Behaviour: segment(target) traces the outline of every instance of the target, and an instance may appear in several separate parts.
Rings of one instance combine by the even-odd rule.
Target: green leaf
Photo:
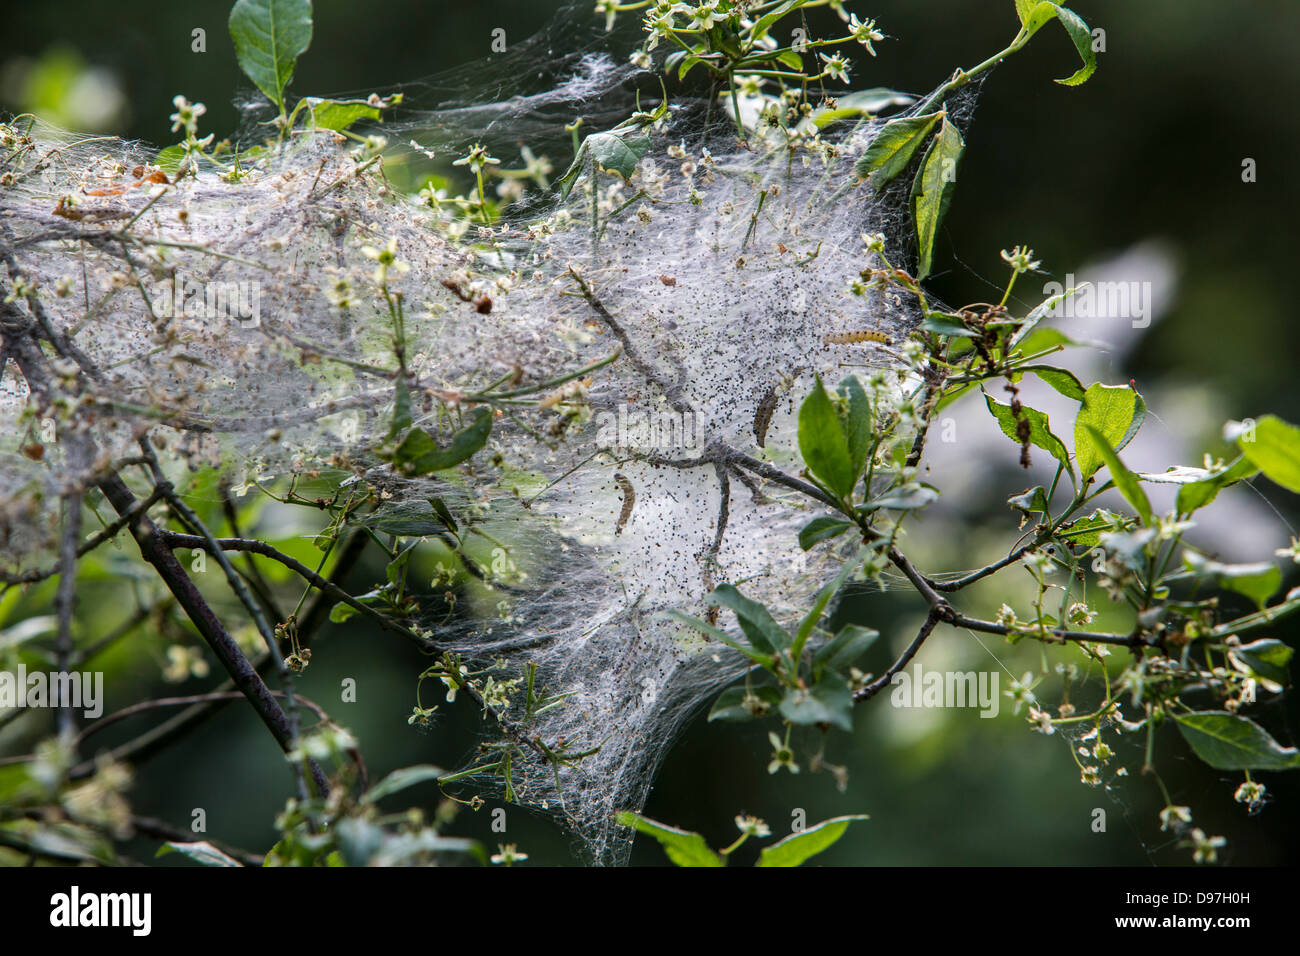
[[[1069,459],[1069,454],[1063,442],[1051,431],[1049,417],[1044,413],[1022,404],[1021,409],[1022,417],[1028,421],[1030,426],[1029,439],[1030,443],[1046,451],[1064,465],[1073,480],[1073,468]],[[989,410],[996,420],[1004,434],[1019,445],[1021,441],[1017,434],[1017,420],[1008,405],[1002,405],[986,394],[985,399]]]
[[[297,59],[309,46],[312,36],[312,9],[310,0],[237,0],[229,15],[228,26],[240,67],[248,78],[284,113],[283,92],[292,77]]]
[[[1038,513],[1047,513],[1049,506],[1045,490],[1041,484],[1021,494],[1007,499],[1008,505],[1027,514]]]
[[[886,88],[872,88],[867,90],[857,91],[837,98],[835,109],[818,109],[812,116],[813,123],[820,129],[840,120],[866,116],[871,117],[891,107],[907,107],[916,101],[916,97]],[[802,71],[802,59],[797,62],[787,64],[797,71]]]
[[[154,159],[154,164],[170,175],[174,175],[179,170],[180,164],[186,153],[185,145],[177,144],[165,148],[158,152]]]
[[[307,102],[311,111],[312,125],[318,129],[340,131],[363,119],[377,120],[381,119],[381,110],[363,101],[344,101],[315,98],[308,98]]]
[[[934,137],[914,181],[911,196],[918,248],[918,281],[925,278],[931,271],[933,250],[940,226],[946,214],[956,183],[956,171],[966,146],[960,132],[949,120],[945,114],[939,131]]]
[[[1283,770],[1300,768],[1300,753],[1294,748],[1282,746],[1260,726],[1247,718],[1225,712],[1201,712],[1174,716],[1175,720],[1184,738],[1198,757],[1212,768],[1220,770]]]
[[[589,135],[580,146],[570,166],[555,184],[563,198],[567,198],[573,186],[586,167],[588,160],[594,160],[601,168],[618,173],[625,179],[629,179],[651,144],[649,137],[640,126],[630,126]]]
[[[424,782],[435,781],[445,775],[445,771],[435,765],[423,764],[396,769],[370,788],[365,795],[366,802],[374,803],[392,794]]]
[[[1074,430],[1076,461],[1081,477],[1085,479],[1092,476],[1102,465],[1103,459],[1097,446],[1089,437],[1088,428],[1095,428],[1104,438],[1108,447],[1116,451],[1121,450],[1133,436],[1130,429],[1137,417],[1137,393],[1130,386],[1109,386],[1098,383],[1086,389],[1082,406],[1076,416]]]
[[[742,630],[756,649],[764,653],[771,654],[791,647],[791,636],[774,620],[766,607],[760,603],[744,596],[731,584],[724,583],[715,588],[709,598],[711,602],[730,609],[735,613]]]
[[[939,497],[939,492],[930,486],[913,481],[889,490],[874,498],[860,507],[860,511],[867,512],[883,509],[903,511],[925,508]]]
[[[815,386],[801,406],[798,417],[798,442],[801,453],[810,472],[840,498],[848,497],[855,485],[858,473],[855,468],[841,418],[818,375]]]
[[[744,686],[736,686],[723,691],[718,697],[707,718],[710,723],[715,720],[738,721],[746,721],[755,719],[760,715],[753,712],[743,704],[749,692]],[[765,686],[752,689],[752,694],[766,704],[768,711],[774,710],[780,702],[780,693],[775,687]]]
[[[1091,515],[1074,521],[1069,528],[1058,531],[1056,536],[1074,545],[1089,549],[1098,545],[1102,534],[1113,530],[1116,525],[1115,517],[1108,512],[1099,509]]]
[[[852,665],[858,659],[872,646],[879,636],[877,630],[854,624],[847,624],[832,639],[818,648],[813,657],[812,663],[814,678],[819,681],[824,672],[837,673]]]
[[[379,508],[376,512],[361,519],[361,523],[375,531],[405,537],[422,537],[440,533],[447,530],[446,522],[437,512],[429,501],[411,501],[413,502],[387,503]]]
[[[725,860],[710,848],[702,835],[663,824],[629,811],[616,814],[617,822],[657,840],[670,860],[679,867],[725,867]]]
[[[476,408],[472,423],[454,434],[450,443],[446,448],[439,448],[432,435],[422,429],[412,430],[397,448],[392,459],[396,469],[406,476],[417,476],[454,467],[467,460],[484,447],[491,432],[493,415],[487,407]]]
[[[752,647],[737,640],[723,630],[676,609],[670,609],[663,612],[663,616],[686,625],[723,645],[738,651],[760,666],[770,670],[774,667],[774,658],[769,654],[765,654]]]
[[[355,607],[343,602],[337,602],[331,609],[329,616],[329,620],[333,623],[343,623],[360,613]]]
[[[816,518],[811,521],[800,530],[798,540],[801,549],[807,551],[822,541],[834,538],[844,533],[854,526],[852,522],[845,519],[824,516]]]
[[[1195,573],[1207,576],[1214,576],[1221,587],[1247,597],[1262,610],[1268,601],[1282,586],[1282,571],[1270,561],[1247,564],[1227,564],[1205,558],[1194,552],[1187,552],[1184,556],[1184,562]]]
[[[975,333],[960,322],[950,316],[936,312],[929,312],[922,323],[922,329],[928,332],[935,333],[945,337],[966,338],[973,338]]]
[[[870,177],[873,184],[878,191],[899,176],[906,170],[937,124],[946,115],[940,112],[923,115],[899,118],[887,122],[855,164],[854,171],[861,180]]]
[[[427,499],[433,511],[452,533],[458,532],[458,525],[447,506],[441,497],[435,496]]]
[[[849,732],[853,729],[852,721],[853,697],[844,679],[837,675],[829,674],[811,688],[787,688],[780,705],[780,714],[792,724],[806,725],[829,724]]]
[[[639,130],[629,129],[625,131],[593,134],[586,139],[585,144],[591,156],[603,169],[617,173],[625,179],[630,179],[641,159],[650,147],[650,138]]]
[[[385,837],[383,829],[376,824],[358,817],[347,817],[338,822],[334,828],[335,839],[340,853],[348,866],[357,867],[367,866],[384,847]]]
[[[791,657],[796,663],[802,654],[803,647],[819,621],[830,601],[843,586],[848,579],[861,565],[861,550],[852,560],[846,561],[834,578],[821,588],[812,606],[802,619],[796,633],[791,649]]]
[[[1013,337],[1007,350],[1009,354],[1018,348],[1023,355],[1037,355],[1059,347],[1077,346],[1081,344],[1055,328],[1038,328],[1030,331],[1022,338],[1018,339],[1019,333]]]
[[[1047,384],[1059,393],[1076,401],[1082,402],[1085,398],[1086,394],[1085,388],[1075,375],[1067,370],[1055,367],[1034,365],[1020,368],[1017,372],[1032,372]]]
[[[1030,14],[1037,5],[1040,0],[1015,0],[1016,11],[1022,25],[1027,22]]]
[[[1300,493],[1300,429],[1273,415],[1267,415],[1258,420],[1252,434],[1249,430],[1238,438],[1238,443],[1244,455],[1268,477],[1278,484],[1296,493]]]
[[[1110,470],[1112,479],[1116,487],[1142,518],[1143,524],[1150,526],[1153,522],[1153,515],[1150,503],[1136,476],[1124,466],[1114,451],[1105,435],[1090,425],[1085,425],[1086,435],[1090,438],[1092,446]]]
[[[189,842],[168,841],[156,852],[155,857],[160,857],[176,852],[205,866],[216,867],[241,867],[242,864],[207,841]]]
[[[761,40],[779,20],[798,7],[802,6],[806,0],[785,0],[756,21],[750,32],[751,39],[755,41]]]
[[[1277,685],[1284,686],[1290,683],[1289,663],[1293,655],[1293,649],[1281,641],[1274,639],[1262,639],[1229,649],[1231,657],[1247,666],[1254,676]]]
[[[1176,508],[1180,514],[1190,514],[1212,502],[1221,490],[1259,472],[1258,466],[1242,455],[1223,469],[1202,480],[1183,485],[1177,493]]]
[[[847,406],[847,415],[842,422],[849,454],[855,473],[861,474],[875,447],[875,434],[873,424],[871,403],[857,375],[848,375],[838,384],[837,391]]]
[[[865,813],[831,818],[805,830],[793,834],[763,849],[757,867],[797,867],[810,858],[833,846],[844,834],[852,822],[870,819]]]
[[[1030,37],[1054,18],[1060,22],[1074,45],[1083,65],[1069,77],[1056,80],[1060,85],[1076,86],[1086,82],[1097,69],[1096,55],[1092,48],[1092,36],[1088,25],[1074,12],[1053,2],[1039,2],[1026,13],[1024,0],[1017,0],[1017,7],[1020,12],[1026,35]]]

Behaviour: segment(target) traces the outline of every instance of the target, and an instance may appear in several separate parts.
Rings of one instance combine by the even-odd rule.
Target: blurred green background
[[[1072,7],[1107,36],[1098,74],[1079,90],[1050,82],[1074,70],[1074,53],[1054,25],[987,81],[970,134],[961,184],[936,255],[942,270],[931,284],[949,303],[988,300],[1004,272],[997,251],[1027,242],[1056,276],[1150,239],[1161,242],[1177,265],[1178,281],[1164,319],[1115,370],[1117,382],[1133,376],[1143,389],[1185,387],[1204,410],[1194,447],[1211,449],[1222,421],[1270,412],[1300,421],[1300,392],[1294,388],[1300,329],[1293,319],[1297,186],[1300,7],[1287,1],[1081,0]],[[801,808],[810,821],[835,813],[866,812],[873,816],[818,861],[830,864],[1182,864],[1190,858],[1157,829],[1157,790],[1136,774],[1141,757],[1120,751],[1135,776],[1113,795],[1082,786],[1063,739],[1031,736],[1005,705],[998,720],[980,720],[970,711],[897,712],[884,697],[859,710],[856,735],[831,737],[826,757],[851,771],[847,792],[838,793],[829,774],[767,775],[767,728],[691,724],[666,761],[645,811],[724,845],[734,837],[733,816],[742,810],[765,817],[779,834]],[[202,130],[231,133],[240,121],[231,97],[249,87],[238,72],[225,25],[227,0],[205,0],[136,11],[92,2],[47,1],[14,9],[0,47],[0,97],[6,110],[35,110],[55,122],[168,144],[171,99],[177,92],[209,106]],[[465,63],[464,81],[491,83],[490,33],[499,26],[513,43],[544,27],[558,5],[540,0],[361,4],[316,0],[314,39],[292,82],[297,93],[382,92]],[[137,812],[184,823],[195,806],[207,809],[210,834],[258,850],[273,842],[272,820],[289,791],[289,776],[272,743],[247,708],[234,707],[142,770],[133,795]],[[474,714],[452,707],[429,735],[407,728],[420,656],[353,623],[327,631],[300,686],[359,736],[374,776],[417,761],[457,765],[473,746]],[[849,7],[877,19],[890,38],[854,73],[855,84],[923,92],[1003,46],[1016,30],[1011,0],[880,0]],[[1277,800],[1252,819],[1230,799],[1238,778],[1206,770],[1167,729],[1161,768],[1177,802],[1191,804],[1206,831],[1229,834],[1228,863],[1281,864],[1300,858],[1300,785],[1275,774],[1264,778]],[[960,568],[975,541],[1014,532],[1000,495],[952,532],[926,527],[935,564]],[[885,634],[869,664],[879,673],[921,612],[901,596],[861,597],[850,610]],[[542,863],[574,863],[569,841],[550,821],[511,809],[506,837]],[[938,636],[921,657],[927,667],[989,668],[988,653],[961,635]],[[140,697],[204,690],[203,682],[163,686],[149,663],[135,679],[110,681],[110,711]],[[1291,698],[1265,709],[1263,719],[1285,744],[1300,716]],[[0,737],[0,753],[23,752],[39,728],[25,718]],[[1036,649],[992,647],[1014,673],[1038,666]],[[454,829],[496,843],[484,812],[461,815]],[[1299,523],[1295,498],[1271,486],[1269,496],[1292,525]],[[343,676],[359,679],[358,703],[331,705]],[[640,841],[633,862],[661,863],[658,847]],[[1258,162],[1258,183],[1241,182],[1244,157]],[[207,53],[190,52],[194,28],[206,29]],[[1109,813],[1105,834],[1090,829],[1095,806]],[[383,575],[377,565],[357,573],[359,587]],[[1297,643],[1294,625],[1278,635]]]

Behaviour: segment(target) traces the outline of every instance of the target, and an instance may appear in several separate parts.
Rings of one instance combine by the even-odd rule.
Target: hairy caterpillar
[[[827,335],[823,341],[828,345],[839,345],[856,344],[866,342],[874,342],[892,346],[892,341],[886,334],[873,330],[861,330]]]
[[[619,535],[630,518],[635,504],[635,491],[630,481],[620,473],[616,473],[614,477],[622,493],[622,507],[616,524],[615,535]]]

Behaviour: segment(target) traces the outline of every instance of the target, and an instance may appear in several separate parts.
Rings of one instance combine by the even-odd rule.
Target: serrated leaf
[[[1051,431],[1049,417],[1044,413],[1022,404],[1020,413],[1030,424],[1029,440],[1031,444],[1042,449],[1064,464],[1073,481],[1073,469],[1069,460],[1069,454],[1063,442]],[[1005,435],[1018,444],[1020,440],[1017,434],[1017,418],[1012,414],[1010,406],[1000,404],[986,394],[986,405]]]
[[[284,108],[283,92],[292,77],[297,59],[308,47],[312,38],[312,10],[310,0],[238,0],[230,11],[228,26],[240,67],[252,82],[283,112]]]
[[[854,165],[855,172],[860,179],[869,178],[878,192],[906,170],[927,140],[934,128],[945,115],[942,111],[919,116],[905,117],[892,120],[885,124]]]
[[[1087,23],[1071,10],[1054,3],[1043,0],[1032,7],[1027,14],[1020,10],[1023,0],[1017,0],[1017,9],[1021,14],[1026,34],[1031,37],[1043,26],[1054,18],[1060,22],[1076,49],[1083,64],[1075,73],[1066,78],[1056,80],[1060,85],[1076,86],[1086,82],[1097,69],[1096,55],[1092,48],[1092,35]]]
[[[1018,372],[1032,372],[1057,392],[1076,401],[1083,401],[1086,394],[1085,388],[1075,375],[1067,370],[1055,367],[1034,365],[1020,368]]]
[[[1097,382],[1086,390],[1082,405],[1075,418],[1074,434],[1076,461],[1081,477],[1085,479],[1094,474],[1102,465],[1103,459],[1096,445],[1089,436],[1087,428],[1095,428],[1104,437],[1110,449],[1120,451],[1132,436],[1130,429],[1137,417],[1136,391],[1128,386],[1108,386]]]
[[[1300,752],[1294,748],[1282,746],[1260,726],[1247,718],[1226,712],[1201,712],[1173,716],[1184,738],[1199,758],[1212,768],[1220,770],[1283,770],[1300,768]]]
[[[725,860],[710,848],[702,835],[663,824],[629,811],[616,814],[617,823],[656,839],[670,860],[679,867],[725,867]]]
[[[865,813],[832,818],[786,837],[762,850],[757,867],[797,867],[813,856],[822,852],[834,845],[844,834],[852,822],[870,819]]]
[[[918,263],[917,280],[923,279],[930,274],[934,246],[940,227],[948,209],[956,183],[956,172],[965,148],[965,144],[960,132],[945,114],[915,178],[911,195],[913,216],[916,230]]]

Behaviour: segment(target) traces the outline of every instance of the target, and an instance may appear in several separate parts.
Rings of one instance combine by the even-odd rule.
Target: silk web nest
[[[434,105],[376,131],[389,139],[360,144],[328,133],[307,134],[251,163],[237,184],[206,168],[169,186],[148,183],[150,153],[128,142],[86,141],[41,127],[1,196],[8,279],[34,289],[41,309],[102,375],[82,388],[102,464],[137,454],[136,439],[147,432],[172,461],[224,470],[237,485],[320,472],[373,488],[382,501],[369,519],[375,529],[439,542],[438,498],[458,522],[465,558],[448,553],[426,596],[424,622],[437,644],[492,675],[507,716],[520,717],[518,679],[535,664],[538,693],[564,700],[527,724],[528,736],[589,756],[560,766],[539,758],[514,761],[510,784],[516,801],[563,816],[593,860],[625,860],[629,844],[610,814],[642,806],[654,773],[683,723],[745,667],[736,655],[661,615],[672,607],[704,619],[711,588],[730,581],[790,622],[839,565],[833,551],[809,558],[796,545],[797,530],[819,511],[797,493],[744,469],[701,459],[720,446],[797,475],[796,405],[819,374],[829,382],[857,373],[880,395],[898,394],[907,374],[886,343],[833,344],[864,330],[899,343],[918,319],[905,303],[877,291],[855,296],[848,287],[870,261],[862,234],[882,232],[892,262],[908,263],[911,245],[906,186],[877,193],[854,177],[853,164],[881,126],[877,119],[838,124],[792,149],[758,131],[743,145],[719,106],[677,98],[650,130],[652,144],[629,179],[582,169],[568,194],[499,183],[504,216],[488,229],[461,214],[450,189],[414,192],[423,167],[444,171],[475,142],[502,159],[571,155],[563,125],[583,116],[583,133],[609,129],[659,85],[597,47],[555,58],[561,39],[553,32],[492,61],[493,90],[470,91],[443,78],[411,86],[407,99]],[[67,420],[67,409],[25,410],[26,389],[12,372],[3,378],[0,481],[4,562],[21,569],[50,559],[60,488],[87,475],[41,435]],[[385,281],[402,298],[414,422],[444,441],[474,413],[473,393],[528,388],[613,360],[545,391],[495,405],[488,447],[456,470],[413,478],[376,457],[395,415],[393,332],[375,277],[382,251],[392,250]],[[962,124],[974,105],[969,93],[947,109]]]

